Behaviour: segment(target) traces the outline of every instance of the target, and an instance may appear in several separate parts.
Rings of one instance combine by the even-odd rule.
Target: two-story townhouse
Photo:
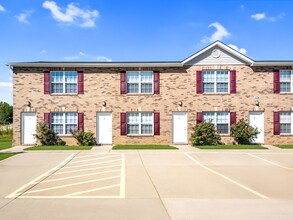
[[[255,142],[270,144],[293,142],[293,61],[255,61],[222,43],[217,41],[184,60],[176,62],[20,62],[7,64],[13,71],[14,121],[13,127],[14,131],[13,145],[29,145],[37,143],[34,137],[37,122],[44,121],[69,144],[76,144],[70,133],[70,129],[83,129],[95,133],[98,144],[148,143],[149,144],[188,144],[192,126],[205,120],[211,120],[219,131],[224,142],[229,143],[232,139],[229,134],[231,125],[241,118],[248,119],[249,123],[261,130]]]

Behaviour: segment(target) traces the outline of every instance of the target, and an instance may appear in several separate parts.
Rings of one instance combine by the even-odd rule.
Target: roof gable
[[[254,61],[248,57],[219,41],[217,41],[203,49],[182,61],[183,65],[213,65],[217,64],[221,65],[226,65],[233,64],[231,65],[240,64],[246,64],[251,65]]]

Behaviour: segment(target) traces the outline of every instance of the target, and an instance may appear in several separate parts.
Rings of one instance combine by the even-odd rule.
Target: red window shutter
[[[78,94],[84,94],[84,75],[83,71],[78,71]]]
[[[121,94],[126,94],[126,71],[121,71],[120,74],[120,90]]]
[[[84,113],[78,113],[78,130],[84,130]]]
[[[160,135],[160,113],[158,112],[154,112],[154,135]]]
[[[121,135],[127,135],[126,122],[126,114],[125,112],[121,112],[120,115],[120,119],[121,125],[120,130],[121,128]]]
[[[280,135],[280,113],[278,112],[274,112],[274,119],[273,117],[274,123],[274,135]]]
[[[280,93],[280,75],[279,70],[275,70],[273,74],[273,79],[274,93]]]
[[[44,121],[47,126],[50,127],[50,113],[44,113]]]
[[[44,71],[44,94],[50,94],[50,71]]]
[[[197,112],[196,115],[196,124],[198,124],[202,123],[203,119],[203,117],[202,112]]]
[[[236,123],[236,112],[230,112],[230,125],[232,125]]]
[[[231,70],[230,73],[230,93],[234,93],[235,95],[236,91],[236,70]]]
[[[160,94],[160,72],[158,71],[154,71],[154,94]]]
[[[201,94],[202,92],[202,71],[197,71],[196,74],[196,86],[197,88],[196,87],[197,94]]]

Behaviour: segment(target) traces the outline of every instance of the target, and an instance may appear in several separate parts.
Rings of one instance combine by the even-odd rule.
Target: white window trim
[[[63,128],[63,133],[61,134],[56,134],[59,136],[72,136],[72,134],[66,134],[66,114],[68,113],[72,113],[76,114],[77,118],[77,122],[76,124],[78,128],[78,113],[76,112],[51,112],[50,115],[50,128],[52,124],[53,125],[59,125],[62,123],[52,123],[52,114],[63,114],[63,124],[62,122]]]
[[[286,94],[287,93],[293,93],[293,70],[279,70],[280,78],[280,86],[279,84],[280,88],[280,93]],[[284,71],[290,71],[290,91],[288,92],[282,92],[281,89],[281,72]]]
[[[203,94],[230,94],[230,71],[228,70],[203,70],[202,73],[202,88]],[[217,74],[215,73],[218,71],[228,71],[228,91],[226,92],[217,92],[217,83],[227,83],[224,81],[217,81],[216,78]],[[214,83],[214,92],[205,92],[203,91],[204,85],[204,73],[205,71],[209,71],[214,72],[214,81],[212,82],[205,82],[208,83]]]
[[[291,125],[291,133],[281,133],[281,126],[282,122],[281,124],[281,118],[280,120],[279,124],[280,122],[280,135],[292,135],[293,133],[293,112],[287,111],[281,111],[280,114],[283,113],[290,113],[291,115],[291,123],[290,121]]]
[[[128,85],[127,79],[127,75],[128,73],[132,73],[133,72],[138,73],[138,91],[140,92],[136,93],[128,93],[127,91],[127,94],[135,94],[133,95],[138,94],[154,94],[154,71],[126,71],[126,92],[127,90],[127,83]],[[142,85],[141,78],[141,73],[143,73],[144,72],[152,72],[152,92],[150,93],[142,93],[141,90],[141,83]]]
[[[127,136],[153,136],[154,134],[154,112],[127,112],[126,115],[126,132]],[[152,133],[148,134],[142,134],[141,131],[142,126],[141,119],[142,116],[140,115],[143,113],[151,113],[152,115]],[[128,114],[139,114],[139,123],[138,121],[139,129],[139,133],[137,134],[128,134],[128,125],[135,124],[133,125],[137,125],[137,123],[129,123],[127,122],[128,116]]]
[[[52,84],[57,84],[59,83],[55,83],[51,81],[51,78],[50,81],[50,88],[51,94],[61,95],[62,94],[62,95],[67,94],[65,95],[70,94],[78,94],[78,72],[76,71],[51,71],[50,74],[54,73],[55,72],[62,72],[63,75],[62,80],[63,89],[63,93],[58,93],[54,93],[52,88]],[[65,79],[66,77],[66,73],[70,73],[68,72],[75,72],[76,74],[76,78],[77,92],[75,93],[66,93],[66,84],[74,84],[72,83],[66,83]]]
[[[207,113],[214,113],[214,120],[215,118],[214,122],[210,122],[214,125],[215,129],[217,129],[217,119],[216,121],[217,117],[217,114],[220,113],[228,113],[228,133],[219,133],[221,136],[230,135],[230,126],[231,128],[230,123],[230,112],[222,111],[206,111],[201,113],[204,113],[202,114]]]

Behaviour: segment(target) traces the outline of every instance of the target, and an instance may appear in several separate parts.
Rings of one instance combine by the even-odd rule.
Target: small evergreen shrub
[[[260,133],[257,128],[255,128],[249,125],[244,119],[240,119],[238,122],[231,126],[231,135],[238,144],[250,144],[257,136]]]
[[[192,128],[192,132],[190,140],[193,146],[200,145],[214,145],[219,144],[221,139],[219,134],[217,130],[215,129],[214,125],[210,122],[203,122],[197,125]]]
[[[47,145],[45,146],[52,145],[62,145],[62,146],[66,145],[66,143],[63,139],[62,141],[59,136],[43,122],[41,122],[37,124],[37,127],[35,137],[40,141],[41,145]]]
[[[94,137],[94,133],[90,132],[85,132],[84,130],[80,129],[81,130],[70,131],[73,136],[78,142],[79,145],[82,146],[91,146],[95,145],[96,142]]]

